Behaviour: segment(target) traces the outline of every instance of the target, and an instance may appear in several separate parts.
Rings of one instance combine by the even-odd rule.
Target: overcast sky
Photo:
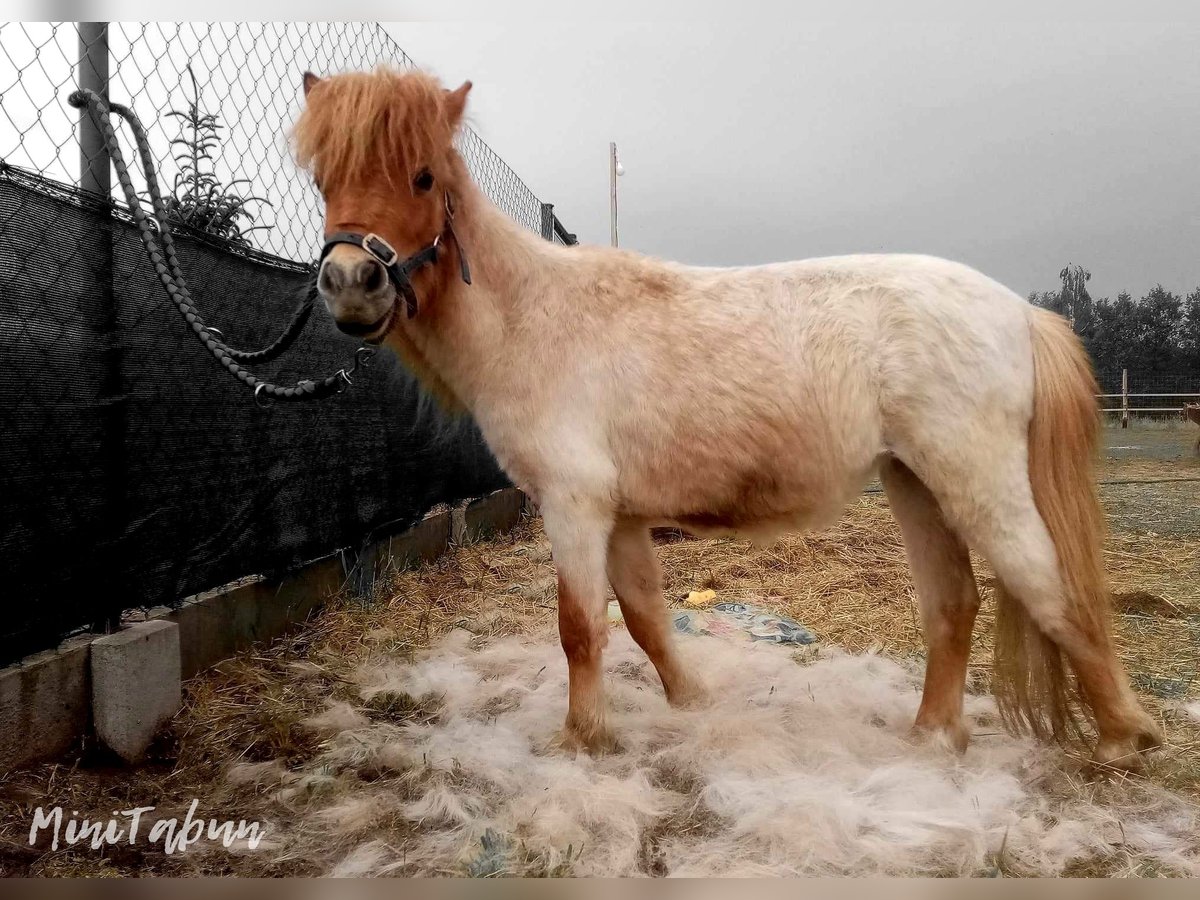
[[[1200,286],[1200,26],[1172,24],[983,23],[979,25],[797,22],[764,27],[764,23],[387,23],[388,29],[410,56],[452,85],[472,79],[470,115],[476,129],[585,242],[608,242],[608,141],[616,140],[626,173],[619,183],[621,245],[653,254],[705,265],[743,264],[852,252],[923,252],[968,262],[1022,293],[1057,287],[1057,272],[1069,261],[1090,269],[1092,295],[1142,294],[1157,281],[1178,292]]]

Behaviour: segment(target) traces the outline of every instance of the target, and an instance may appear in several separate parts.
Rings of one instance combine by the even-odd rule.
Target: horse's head
[[[404,303],[384,264],[393,249],[399,261],[415,256],[441,239],[448,226],[448,199],[451,203],[465,171],[453,147],[453,137],[463,115],[470,81],[453,91],[445,90],[436,79],[422,73],[382,70],[320,78],[307,72],[302,79],[306,103],[294,131],[298,163],[311,171],[326,205],[325,238],[343,233],[383,239],[366,241],[373,253],[353,242],[328,245],[318,276],[318,289],[340,330],[375,342],[382,339],[399,318],[397,311]],[[444,264],[418,268],[409,276],[415,295],[424,296],[434,289]]]

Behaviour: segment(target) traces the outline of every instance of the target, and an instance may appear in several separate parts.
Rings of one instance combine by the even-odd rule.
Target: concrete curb
[[[178,607],[149,610],[143,619],[174,623],[178,628],[180,678],[187,679],[247,647],[279,637],[300,624],[348,583],[340,554],[314,561],[275,581],[254,577],[185,599]],[[94,730],[92,696],[93,642],[115,636],[80,635],[63,643],[59,648],[34,655],[0,671],[0,775],[27,763],[63,755]],[[432,514],[406,532],[374,540],[359,556],[360,563],[369,563],[376,573],[414,567],[437,559],[453,544],[469,543],[486,536],[511,529],[519,522],[527,500],[521,491],[509,487],[449,511]]]
[[[90,643],[93,636],[80,636],[69,639],[58,648],[28,657],[20,663],[0,670],[0,774],[28,761],[61,755],[73,747],[90,723]]]

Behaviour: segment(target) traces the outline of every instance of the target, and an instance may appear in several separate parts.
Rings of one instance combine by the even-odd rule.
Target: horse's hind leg
[[[1066,736],[1070,726],[1067,685],[1061,674],[1059,651],[1065,654],[1077,676],[1081,697],[1092,708],[1099,738],[1094,755],[1096,762],[1131,769],[1139,768],[1138,752],[1156,745],[1159,739],[1155,724],[1141,708],[1129,686],[1105,623],[1099,617],[1108,615],[1106,610],[1087,611],[1069,598],[1059,566],[1059,552],[1035,503],[1026,467],[992,459],[992,464],[947,474],[931,486],[947,518],[964,537],[992,563],[1003,589],[998,592],[999,611],[1019,624],[1023,610],[1039,635],[1047,639],[1047,671],[1039,671],[1037,637],[1030,636],[1007,647],[1002,630],[997,636],[996,680],[1022,719],[1042,736]]]
[[[617,522],[609,538],[607,574],[619,602],[626,625],[632,637],[646,653],[658,672],[668,700],[674,706],[691,705],[703,700],[704,691],[681,663],[673,641],[665,602],[662,593],[661,570],[648,527],[643,521],[624,519]]]
[[[890,505],[900,527],[917,594],[928,653],[923,694],[914,729],[944,740],[961,753],[966,749],[970,735],[962,718],[964,690],[974,622],[980,601],[966,545],[947,523],[934,496],[906,465],[892,458],[881,465],[881,476]]]

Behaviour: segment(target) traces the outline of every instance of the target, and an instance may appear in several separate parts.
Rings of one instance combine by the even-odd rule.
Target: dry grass
[[[363,700],[352,676],[373,660],[411,658],[449,630],[464,628],[480,637],[550,630],[555,619],[554,576],[548,545],[536,519],[496,541],[456,549],[434,566],[394,575],[370,602],[343,600],[329,606],[310,626],[264,650],[242,654],[188,683],[185,703],[148,764],[130,773],[87,749],[69,763],[42,766],[0,778],[0,871],[4,874],[320,874],[321,862],[280,853],[233,854],[220,850],[169,857],[148,847],[100,851],[25,847],[33,807],[49,803],[107,819],[111,811],[158,802],[160,814],[183,810],[194,796],[211,816],[267,820],[283,828],[299,827],[322,791],[318,778],[285,797],[265,791],[252,777],[231,784],[226,773],[234,762],[297,766],[316,757],[326,735],[304,722],[338,704],[343,713],[397,722],[436,715],[436,700],[396,692]],[[919,657],[923,649],[917,610],[897,527],[882,495],[868,495],[856,502],[837,526],[820,534],[788,537],[768,550],[733,541],[663,540],[660,544],[668,601],[676,604],[692,590],[712,588],[718,599],[752,602],[796,619],[825,641],[855,652],[877,647],[897,657]],[[1136,518],[1117,516],[1106,550],[1118,612],[1120,651],[1141,695],[1162,720],[1170,744],[1154,766],[1153,779],[1200,800],[1200,733],[1177,709],[1200,696],[1200,533],[1169,537],[1137,527]],[[972,660],[972,688],[987,688],[991,617],[987,566],[975,561],[985,597]],[[1162,478],[1196,474],[1174,464],[1137,461],[1109,465],[1106,478]],[[1196,496],[1195,483],[1154,486],[1159,489]]]

